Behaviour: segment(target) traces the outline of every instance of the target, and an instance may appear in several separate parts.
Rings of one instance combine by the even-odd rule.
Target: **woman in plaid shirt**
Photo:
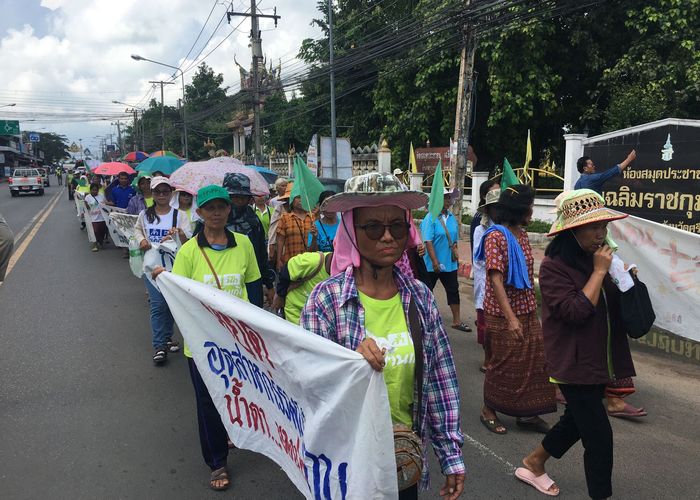
[[[423,467],[420,483],[421,489],[428,489],[428,477],[426,452],[428,441],[432,444],[446,479],[440,495],[451,500],[458,498],[463,490],[465,468],[461,450],[463,438],[459,422],[459,389],[449,341],[433,295],[423,283],[402,274],[394,265],[400,258],[406,247],[419,243],[420,239],[408,222],[411,210],[425,206],[428,198],[424,193],[404,190],[394,175],[373,173],[348,179],[345,191],[326,200],[321,209],[343,213],[334,246],[331,278],[319,284],[312,292],[301,315],[301,327],[362,354],[374,370],[383,372],[388,394],[392,424],[412,427],[422,443]],[[399,492],[399,499],[417,499],[418,483]],[[410,332],[409,325],[419,323],[421,333]],[[411,337],[422,338],[421,346],[416,350]],[[422,356],[416,361],[415,353],[422,351]]]

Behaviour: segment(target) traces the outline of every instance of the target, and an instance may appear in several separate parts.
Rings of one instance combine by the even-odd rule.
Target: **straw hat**
[[[605,207],[603,197],[595,191],[588,189],[580,189],[571,191],[560,198],[559,202],[558,215],[547,236],[553,236],[563,231],[586,225],[591,223],[612,221],[625,218],[629,215],[612,210]]]
[[[344,192],[327,198],[322,205],[321,210],[332,212],[345,212],[360,207],[375,207],[389,205],[394,205],[409,210],[417,209],[425,206],[428,202],[428,195],[418,191],[406,190],[398,178],[391,174],[374,172],[349,178],[345,183]]]

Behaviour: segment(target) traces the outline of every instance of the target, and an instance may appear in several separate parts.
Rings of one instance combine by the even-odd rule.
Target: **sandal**
[[[230,485],[228,473],[225,467],[222,467],[213,471],[210,476],[210,489],[217,491],[222,491],[227,489]],[[222,484],[218,486],[215,483],[219,480]]]
[[[168,340],[167,343],[167,347],[170,353],[175,353],[180,351],[180,344],[176,341]]]
[[[558,487],[555,482],[545,473],[537,477],[533,472],[528,469],[523,467],[520,467],[516,469],[514,474],[516,478],[530,485],[542,493],[549,496],[558,496],[560,492]],[[552,486],[557,487],[557,491],[550,491]]]
[[[539,417],[536,417],[531,419],[526,420],[518,419],[516,421],[516,425],[522,429],[543,434],[547,434],[551,428],[549,424]]]
[[[161,348],[157,348],[154,353],[153,358],[154,363],[158,364],[162,364],[166,359],[167,357],[167,353],[165,349]]]
[[[456,325],[452,325],[452,328],[463,332],[472,332],[472,329],[466,323],[462,322]]]
[[[498,418],[492,419],[487,419],[482,415],[480,415],[480,421],[489,431],[500,435],[507,434],[507,428],[502,424]],[[500,427],[503,431],[496,430]]]
[[[636,408],[628,403],[624,402],[624,407],[622,411],[614,412],[607,411],[609,416],[621,418],[638,418],[647,416],[647,413],[644,408]]]

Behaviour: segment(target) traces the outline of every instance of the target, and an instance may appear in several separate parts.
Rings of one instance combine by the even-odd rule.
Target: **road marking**
[[[55,198],[60,196],[64,190],[62,190],[57,193],[50,199],[49,203],[40,210],[21,230],[14,238],[14,246],[17,247],[20,241],[24,235],[43,214],[48,208]]]
[[[10,260],[6,274],[6,279],[12,271],[14,267],[21,257],[35,236],[38,231],[51,213],[55,207],[60,198],[60,191],[49,204],[44,211],[42,216],[34,226],[18,248],[15,251]]]
[[[478,450],[479,450],[482,455],[483,456],[492,458],[501,463],[505,468],[508,474],[510,475],[514,474],[516,467],[508,461],[496,453],[484,444],[465,433],[464,436],[465,442],[466,442]]]

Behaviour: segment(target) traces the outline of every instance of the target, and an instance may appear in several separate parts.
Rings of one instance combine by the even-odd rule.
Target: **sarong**
[[[484,384],[484,401],[487,406],[498,412],[517,417],[529,417],[556,412],[555,385],[551,384],[545,370],[545,359],[542,328],[535,312],[519,316],[523,331],[523,340],[518,340],[507,331],[508,323],[506,319],[486,314],[486,340],[489,353]]]
[[[623,398],[635,392],[635,389],[632,377],[617,379],[611,382],[606,386],[605,393],[606,397]]]

